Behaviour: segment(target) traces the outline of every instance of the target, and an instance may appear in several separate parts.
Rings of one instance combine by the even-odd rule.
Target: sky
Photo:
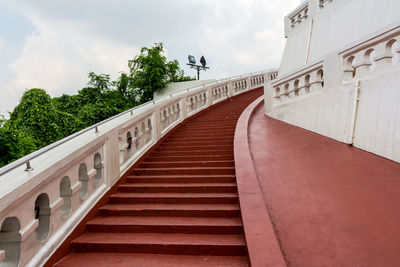
[[[163,42],[168,60],[177,59],[187,75],[194,77],[196,72],[186,66],[188,54],[194,55],[198,61],[203,54],[210,69],[200,74],[201,79],[218,79],[278,67],[285,43],[283,28],[283,18],[302,2],[298,0],[81,0],[77,1],[53,0],[0,0],[0,114],[6,116],[18,103],[25,90],[32,88],[44,88],[52,97],[64,94],[73,94],[86,85],[88,72],[111,74],[112,79],[116,79],[121,71],[128,71],[127,62],[138,54],[141,47],[149,47],[156,42]]]

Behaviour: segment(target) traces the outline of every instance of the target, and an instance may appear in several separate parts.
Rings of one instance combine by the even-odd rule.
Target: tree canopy
[[[155,43],[152,48],[142,47],[140,54],[128,62],[133,88],[138,88],[138,92],[140,96],[140,102],[144,103],[152,99],[155,91],[165,88],[168,83],[192,80],[194,79],[184,75],[184,71],[180,69],[178,60],[168,61],[164,55],[163,43]]]
[[[193,78],[185,76],[177,60],[169,61],[165,57],[162,43],[155,43],[151,48],[143,47],[139,55],[128,61],[129,73],[121,72],[116,80],[112,82],[110,74],[97,74],[91,71],[88,75],[89,80],[84,88],[80,89],[76,95],[64,95],[52,98],[44,89],[35,88],[25,91],[19,103],[10,114],[10,118],[6,120],[0,114],[0,167],[10,162],[78,131],[142,103],[152,100],[154,92],[165,87],[168,83],[182,81],[193,80]]]

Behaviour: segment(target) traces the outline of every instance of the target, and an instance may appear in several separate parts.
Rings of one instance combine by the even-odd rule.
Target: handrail
[[[269,70],[254,72],[235,76],[223,79],[220,79],[212,83],[206,85],[196,86],[184,89],[178,91],[147,102],[115,115],[91,126],[64,138],[57,141],[51,144],[29,154],[0,168],[0,176],[12,170],[25,164],[27,168],[24,170],[29,171],[34,169],[30,165],[30,161],[55,148],[64,143],[92,130],[98,131],[98,127],[106,123],[122,116],[129,113],[133,114],[134,111],[140,108],[150,105],[154,105],[159,102],[168,98],[171,98],[175,95],[185,92],[194,91],[202,88],[216,85],[222,82],[233,80],[239,78],[243,78],[254,75],[275,71],[278,69],[269,69]]]

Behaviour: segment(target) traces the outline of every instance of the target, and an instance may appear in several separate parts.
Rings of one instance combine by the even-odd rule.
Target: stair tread
[[[151,225],[158,226],[156,225],[179,226],[242,226],[241,218],[223,218],[183,217],[150,217],[128,216],[100,216],[95,218],[87,223],[89,225],[114,225],[118,226],[131,225]]]
[[[164,161],[158,161],[144,162],[140,164],[155,164],[159,163],[168,164],[172,164],[183,163],[188,164],[193,163],[197,163],[200,165],[206,164],[209,163],[234,163],[234,160],[210,160],[206,161],[200,161],[202,163],[199,163],[199,161]]]
[[[230,167],[199,167],[195,166],[197,167],[171,167],[155,168],[149,167],[143,168],[141,167],[133,169],[136,170],[164,170],[168,169],[169,170],[173,169],[182,170],[186,170],[191,169],[189,170],[195,169],[206,170],[210,169],[217,170],[222,170],[227,169],[231,170],[236,168],[234,166]]]
[[[239,210],[239,204],[166,204],[158,203],[160,204],[147,203],[143,203],[139,204],[133,203],[135,204],[107,204],[100,208],[100,209],[123,210],[146,210],[150,209],[161,210]]]
[[[180,174],[177,175],[129,175],[126,177],[131,178],[169,178],[172,176],[175,178],[187,178],[185,177],[192,178],[200,178],[204,177],[209,178],[215,177],[213,178],[226,178],[224,177],[232,178],[237,177],[233,174],[227,174],[217,175],[219,174],[213,175],[215,174],[209,175],[197,175],[187,174],[189,175],[183,174],[185,175]]]
[[[247,257],[243,256],[231,256],[185,255],[153,254],[127,253],[72,253],[54,265],[57,267],[85,267],[89,266],[104,267],[120,267],[124,266],[137,267],[147,267],[156,266],[160,267],[195,266],[201,267],[205,266],[212,267],[220,267],[224,266],[237,267],[241,267],[248,266]]]
[[[118,192],[116,193],[111,195],[111,197],[119,197],[138,198],[142,198],[159,197],[180,198],[184,198],[182,197],[189,198],[187,197],[196,198],[208,198],[212,197],[217,198],[234,197],[238,197],[238,193],[167,193],[163,192],[157,193],[151,192],[153,193],[140,193],[122,192]]]
[[[236,246],[245,246],[245,240],[241,234],[231,235],[201,234],[176,234],[154,233],[120,233],[117,232],[113,233],[85,233],[73,240],[75,244],[81,243],[114,244],[142,244],[183,245],[213,245],[217,246],[221,245]]]
[[[140,187],[228,187],[237,186],[236,183],[128,183],[120,185],[120,187],[127,187],[131,188]]]

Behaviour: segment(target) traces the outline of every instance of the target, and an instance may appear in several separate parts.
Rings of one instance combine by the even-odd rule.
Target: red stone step
[[[107,204],[99,209],[100,216],[157,216],[155,217],[164,216],[175,216],[182,217],[186,216],[191,217],[239,217],[240,215],[239,204]]]
[[[187,137],[197,137],[195,138],[203,137],[207,137],[211,139],[221,137],[232,139],[234,135],[234,130],[230,131],[203,131],[195,130],[191,129],[193,130],[184,130],[186,131],[181,130],[176,132],[176,137],[184,136]]]
[[[180,136],[172,135],[165,140],[165,142],[176,141],[189,142],[189,143],[193,141],[193,142],[202,141],[219,141],[223,142],[224,141],[228,141],[233,143],[233,134],[229,139],[225,134],[225,136],[223,135],[218,137],[214,137],[211,139],[208,137],[201,136],[195,137],[190,137],[183,135]]]
[[[182,151],[176,150],[178,151],[156,151],[152,152],[151,156],[157,156],[155,157],[166,156],[194,156],[201,155],[199,156],[208,155],[231,155],[233,154],[233,150],[231,149],[229,150],[220,150],[216,151],[212,150],[204,150],[188,151],[184,150]]]
[[[213,175],[220,174],[218,175],[229,174],[235,174],[235,167],[175,167],[167,168],[163,168],[138,168],[134,169],[133,174],[136,175],[192,175],[190,174],[196,175],[203,174],[207,175],[208,174]]]
[[[221,141],[219,140],[205,140],[201,141],[185,140],[176,140],[174,141],[166,140],[162,146],[169,146],[173,145],[185,147],[195,146],[214,145],[228,145],[233,146],[233,140],[231,140],[225,139]]]
[[[247,267],[248,265],[247,257],[243,256],[215,256],[203,255],[199,256],[195,255],[179,255],[157,254],[122,253],[71,253],[55,265],[55,267],[120,267],[124,266],[135,267],[151,267],[155,266],[160,267],[176,267],[180,266],[185,267],[224,267],[222,266],[231,267]]]
[[[193,183],[232,183],[236,182],[235,175],[172,175],[174,176],[168,175],[142,175],[138,176],[132,175],[127,177],[128,182],[135,183]]]
[[[216,151],[223,150],[231,150],[233,149],[233,145],[229,144],[221,145],[200,145],[188,144],[184,146],[180,145],[171,144],[171,145],[166,144],[161,146],[160,146],[154,151],[169,151],[196,150],[198,151],[203,150],[212,150]]]
[[[143,162],[157,162],[164,161],[162,162],[171,161],[176,161],[180,162],[185,161],[233,161],[234,159],[233,155],[199,155],[195,156],[162,156],[158,157],[154,156],[148,158]]]
[[[233,204],[238,202],[238,197],[237,193],[127,193],[119,192],[110,196],[110,203],[116,203],[120,204],[125,203],[158,203],[175,204],[173,203],[182,204],[204,204],[208,203],[213,204]]]
[[[153,193],[165,192],[168,193],[233,193],[237,192],[237,188],[236,183],[127,183],[119,186],[119,191],[122,192]]]
[[[92,232],[114,232],[137,233],[177,233],[200,234],[241,234],[243,231],[242,223],[240,218],[216,218],[186,217],[148,217],[126,216],[122,217],[116,216],[108,216],[104,217],[98,217],[88,222],[86,226],[87,231]]]
[[[179,255],[210,255],[233,256],[242,256],[246,255],[246,247],[244,239],[242,235],[217,235],[195,234],[174,234],[152,233],[86,233],[75,239],[71,244],[71,248],[76,252],[99,252],[138,253],[172,254]]]
[[[217,124],[206,122],[208,123],[204,122],[203,123],[193,122],[185,124],[181,129],[193,128],[196,129],[207,129],[212,130],[219,129],[225,129],[230,130],[233,128],[235,128],[236,124],[234,120],[233,120],[228,123],[220,124],[219,123],[217,128],[214,126]]]
[[[155,161],[149,162],[144,162],[140,164],[140,168],[169,168],[174,167],[172,168],[179,167],[230,167],[234,166],[234,162],[235,161],[232,160],[228,161],[174,161],[170,161],[166,162],[162,161],[156,162]]]

